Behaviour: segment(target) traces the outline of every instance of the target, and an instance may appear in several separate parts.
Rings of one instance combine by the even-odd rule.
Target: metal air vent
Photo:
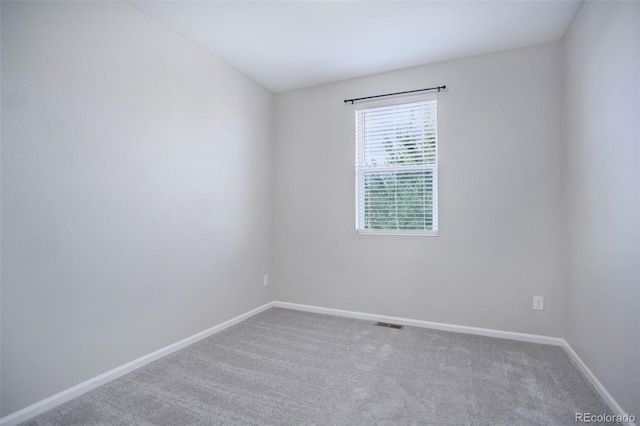
[[[376,322],[375,325],[376,326],[388,328],[399,329],[403,329],[404,326],[396,324],[381,322]]]

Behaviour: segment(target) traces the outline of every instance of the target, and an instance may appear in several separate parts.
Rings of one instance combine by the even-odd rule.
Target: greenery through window
[[[437,235],[438,224],[437,209],[437,102],[433,99],[421,101],[358,109],[356,113],[356,225],[359,233],[380,233]]]

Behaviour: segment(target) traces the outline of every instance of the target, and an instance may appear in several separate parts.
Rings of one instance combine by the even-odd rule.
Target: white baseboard
[[[626,413],[604,386],[597,378],[566,340],[562,339],[564,348],[572,360],[582,372],[598,393],[608,405],[614,414],[624,415]],[[636,423],[622,423],[629,426],[636,426]]]
[[[198,333],[127,363],[104,373],[31,405],[0,419],[0,426],[13,426],[30,419],[61,404],[71,400],[87,392],[167,355],[217,333],[244,320],[268,309],[274,307],[274,302],[270,302],[259,307]]]
[[[560,338],[531,334],[491,329],[449,324],[382,315],[328,308],[285,302],[275,301],[275,307],[277,307],[308,312],[324,314],[357,319],[392,323],[409,326],[469,334],[536,343],[560,346],[564,346],[564,340]]]

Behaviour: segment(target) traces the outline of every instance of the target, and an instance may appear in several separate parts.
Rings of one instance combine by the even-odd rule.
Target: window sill
[[[404,236],[427,237],[438,237],[438,231],[412,231],[390,230],[366,230],[358,229],[356,231],[358,235],[371,235],[394,236]]]

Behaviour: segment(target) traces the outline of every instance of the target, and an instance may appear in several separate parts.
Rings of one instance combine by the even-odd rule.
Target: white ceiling
[[[133,1],[132,4],[183,36],[274,92],[279,92],[392,70],[489,53],[560,40],[564,34],[579,7],[579,1],[294,1]]]

